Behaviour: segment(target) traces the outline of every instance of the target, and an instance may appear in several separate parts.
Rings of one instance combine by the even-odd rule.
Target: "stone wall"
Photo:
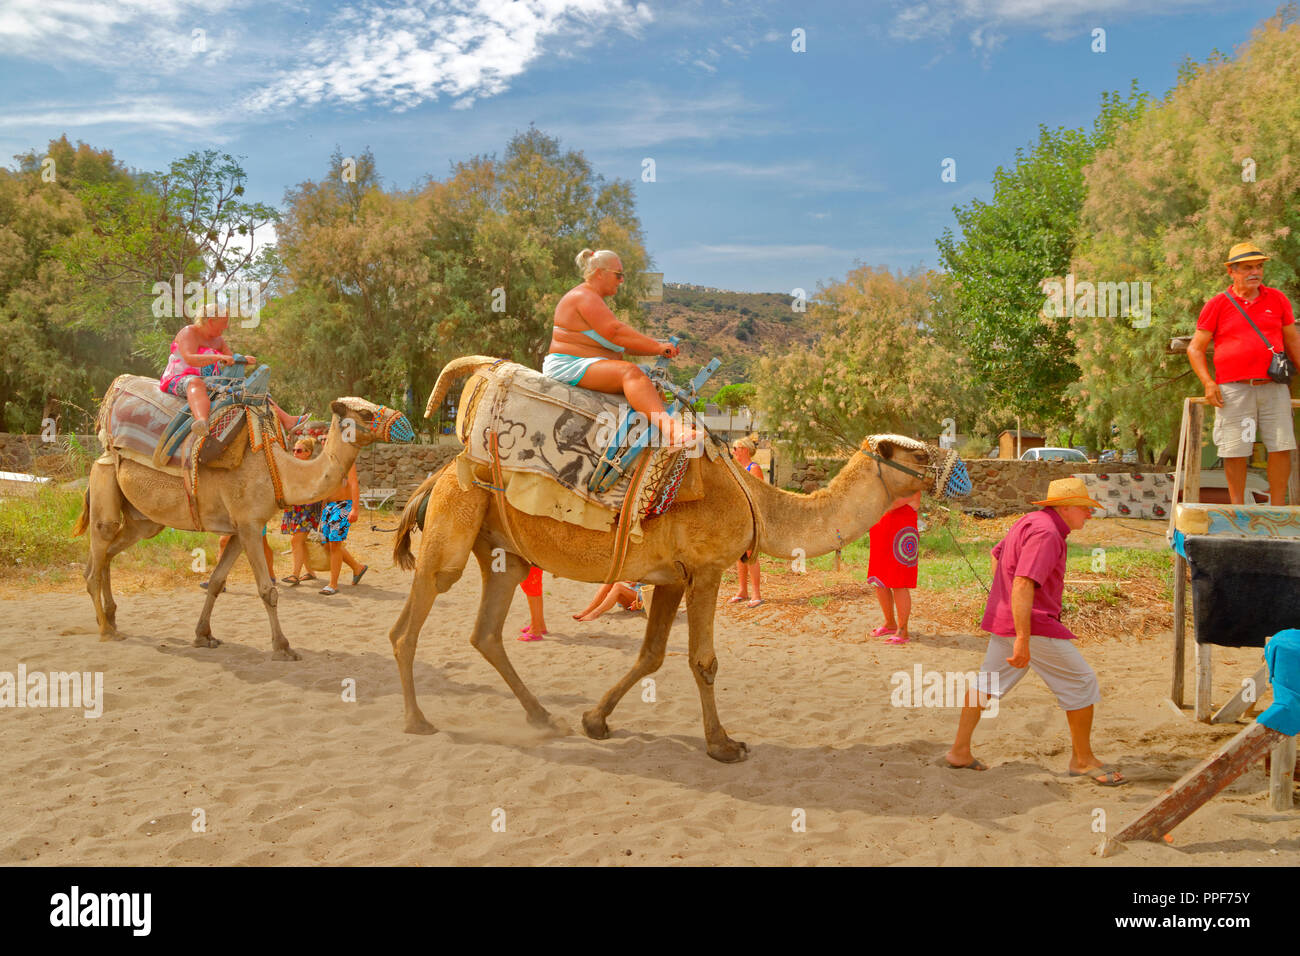
[[[965,460],[973,487],[972,495],[956,503],[965,512],[978,509],[1000,515],[1020,513],[1034,509],[1033,501],[1045,497],[1050,480],[1085,473],[1134,473],[1153,470],[1155,466],[1120,463],[1090,463],[985,459]]]
[[[460,453],[462,446],[443,444],[372,444],[362,449],[357,461],[357,472],[361,489],[396,487],[397,495],[393,503],[395,509],[404,506],[412,494],[431,472],[436,472]]]

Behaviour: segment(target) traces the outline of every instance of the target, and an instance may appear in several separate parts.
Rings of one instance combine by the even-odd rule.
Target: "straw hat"
[[[1044,506],[1079,506],[1093,508],[1103,508],[1101,504],[1090,497],[1086,485],[1082,479],[1075,477],[1069,477],[1052,480],[1049,485],[1048,494],[1044,500],[1034,501],[1033,504]]]
[[[1251,261],[1266,261],[1270,259],[1257,246],[1252,243],[1245,242],[1234,245],[1230,250],[1225,265]]]

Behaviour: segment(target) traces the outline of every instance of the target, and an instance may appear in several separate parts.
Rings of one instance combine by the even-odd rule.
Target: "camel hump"
[[[424,418],[430,418],[441,403],[453,382],[465,377],[481,368],[503,360],[494,357],[475,355],[454,359],[443,368],[436,382],[425,409]]]

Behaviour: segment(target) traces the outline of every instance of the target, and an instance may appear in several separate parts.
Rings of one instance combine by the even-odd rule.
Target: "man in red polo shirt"
[[[1065,711],[1073,748],[1068,767],[1071,776],[1087,776],[1101,786],[1117,786],[1128,782],[1118,770],[1105,765],[1092,753],[1090,738],[1094,706],[1101,698],[1096,674],[1073,645],[1074,634],[1060,621],[1066,562],[1066,538],[1072,530],[1080,530],[1091,516],[1091,509],[1103,507],[1089,496],[1082,478],[1053,479],[1045,500],[1033,502],[1044,509],[1023,516],[992,551],[994,561],[993,582],[981,627],[989,633],[990,643],[978,677],[978,691],[972,688],[960,717],[956,740],[944,759],[950,768],[980,770],[988,768],[971,753],[971,738],[990,697],[1001,700],[1031,668],[1042,678]]]
[[[1300,364],[1300,336],[1295,327],[1291,303],[1280,291],[1262,285],[1263,263],[1269,259],[1252,243],[1239,243],[1231,248],[1226,264],[1232,283],[1228,290],[1211,298],[1202,309],[1187,353],[1191,367],[1203,384],[1207,402],[1217,409],[1212,435],[1223,463],[1232,504],[1244,504],[1247,469],[1256,439],[1263,442],[1268,452],[1267,472],[1272,505],[1284,505],[1290,470],[1290,451],[1296,448],[1289,385],[1271,381],[1266,375],[1273,353],[1285,350],[1294,364]],[[1206,351],[1211,340],[1214,345],[1214,376],[1208,370]],[[1240,310],[1244,310],[1258,329],[1252,327]]]

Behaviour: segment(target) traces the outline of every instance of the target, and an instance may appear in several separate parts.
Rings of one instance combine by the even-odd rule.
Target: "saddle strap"
[[[503,532],[512,551],[532,566],[534,562],[524,553],[511,529],[506,499],[505,488],[499,454],[497,433],[494,428],[489,434],[489,445],[491,453],[491,472],[493,484],[491,488],[497,501]]]
[[[619,580],[626,558],[633,521],[638,511],[638,504],[650,460],[654,456],[648,452],[640,456],[630,479],[627,492],[620,512],[614,540],[612,566],[605,580],[607,584]]]

